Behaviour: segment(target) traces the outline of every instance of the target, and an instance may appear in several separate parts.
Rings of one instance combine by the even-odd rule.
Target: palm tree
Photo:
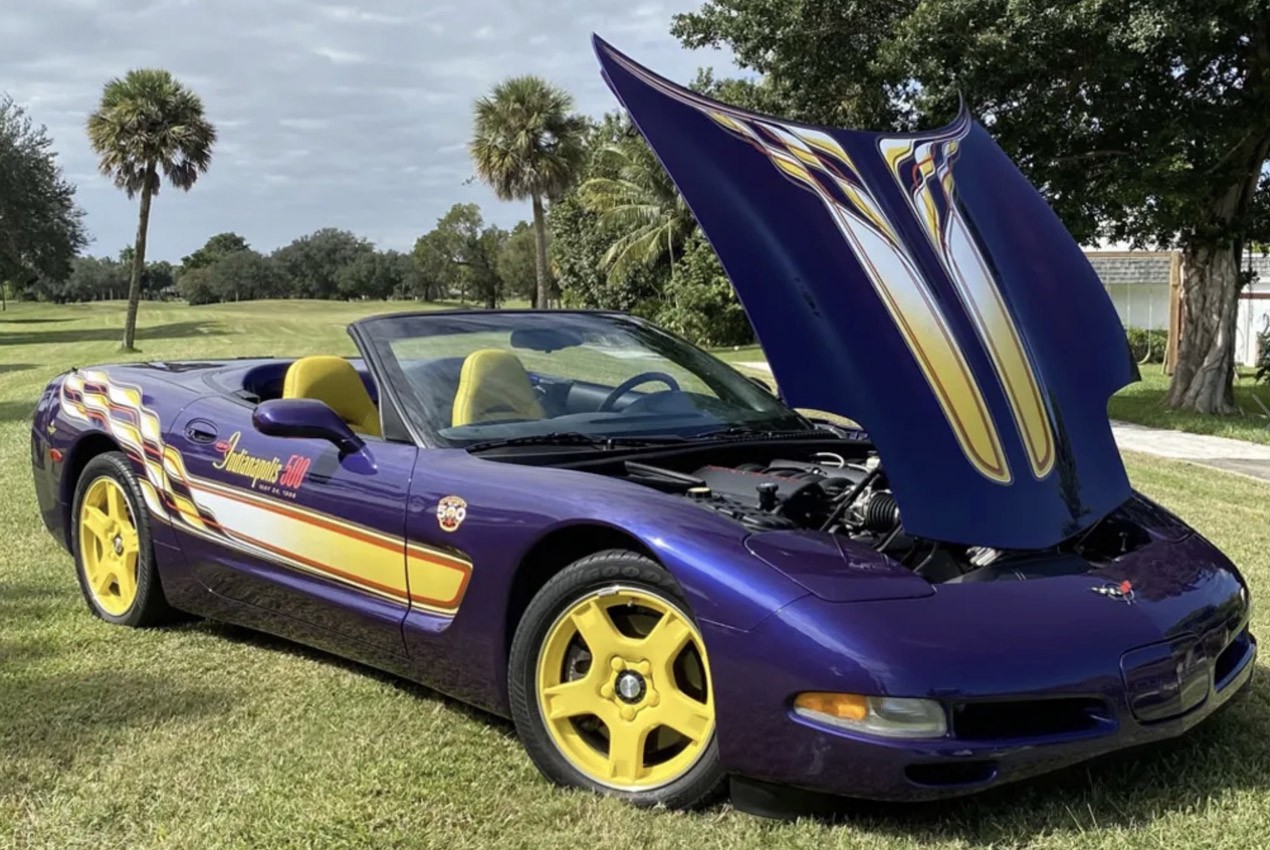
[[[559,197],[578,177],[584,158],[585,119],[572,113],[573,99],[568,93],[535,76],[524,76],[506,79],[475,104],[474,137],[468,147],[477,172],[501,200],[532,200],[536,258],[537,306],[544,309],[548,304],[548,284],[546,228],[542,201]]]
[[[632,139],[608,145],[599,154],[600,172],[614,175],[590,178],[580,187],[580,195],[584,205],[599,216],[600,226],[617,237],[602,258],[611,282],[620,283],[642,268],[651,268],[668,259],[672,267],[677,254],[694,231],[696,223],[684,200],[648,146],[639,139]]]
[[[99,158],[99,169],[131,198],[140,194],[139,222],[132,265],[128,308],[122,346],[126,350],[133,350],[151,203],[161,184],[160,171],[170,185],[187,192],[209,165],[217,131],[205,117],[202,100],[163,69],[137,69],[105,84],[99,108],[86,121],[89,140]]]

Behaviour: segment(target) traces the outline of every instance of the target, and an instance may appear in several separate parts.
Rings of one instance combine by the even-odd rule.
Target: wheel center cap
[[[124,549],[122,538],[119,536],[115,536],[113,543],[113,547],[116,555],[121,555],[123,552],[123,547]]]
[[[638,673],[628,670],[621,673],[617,678],[615,685],[615,689],[621,700],[629,704],[638,703],[643,697],[647,688],[644,678]]]

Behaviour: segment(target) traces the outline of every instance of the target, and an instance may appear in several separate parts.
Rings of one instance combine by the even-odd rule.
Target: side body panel
[[[744,548],[744,529],[708,510],[634,484],[587,473],[482,460],[458,449],[423,450],[413,479],[407,526],[410,543],[450,549],[473,564],[472,575],[464,600],[451,620],[414,606],[405,623],[405,641],[417,678],[441,691],[499,713],[507,713],[506,659],[512,636],[508,622],[510,605],[522,608],[528,600],[514,596],[514,577],[535,545],[553,533],[590,526],[618,530],[636,539],[667,567],[681,584],[697,617],[726,629],[754,627],[776,609],[807,592],[800,586],[751,556]],[[453,531],[443,531],[437,509],[451,497],[464,501],[464,517]]]
[[[181,459],[193,510],[182,510],[172,518],[188,561],[189,579],[214,595],[312,625],[380,650],[402,653],[400,627],[408,602],[403,529],[410,474],[417,448],[374,440],[363,451],[342,457],[336,447],[325,440],[268,437],[252,429],[251,408],[222,397],[211,397],[188,406],[165,430],[166,443]]]

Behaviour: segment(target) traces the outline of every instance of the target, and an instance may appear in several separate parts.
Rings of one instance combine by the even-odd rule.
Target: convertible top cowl
[[[749,113],[695,94],[652,73],[597,38],[596,47],[605,77],[674,180],[720,258],[763,345],[785,399],[792,405],[842,414],[864,424],[883,457],[909,533],[941,540],[1016,549],[1049,547],[1076,534],[1125,501],[1131,491],[1110,428],[1105,406],[1111,394],[1137,377],[1119,320],[1097,276],[1053,211],[981,127],[964,111],[946,128],[907,136],[814,127]]]

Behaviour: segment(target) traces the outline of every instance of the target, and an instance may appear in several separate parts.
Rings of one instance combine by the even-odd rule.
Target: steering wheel
[[[678,392],[680,388],[676,380],[671,376],[664,373],[651,371],[638,374],[624,381],[611,391],[598,408],[598,412],[611,412],[620,398],[638,386],[651,381],[658,381],[667,385],[671,391]]]

